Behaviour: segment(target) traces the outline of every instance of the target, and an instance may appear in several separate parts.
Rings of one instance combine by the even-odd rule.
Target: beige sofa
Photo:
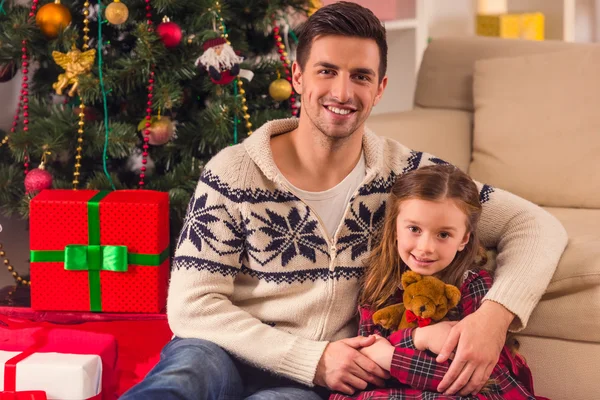
[[[566,400],[600,400],[600,45],[553,42],[535,42],[488,38],[440,38],[432,41],[424,55],[417,82],[414,110],[395,114],[373,115],[366,124],[378,134],[392,137],[411,148],[429,152],[458,166],[478,180],[510,191],[544,207],[562,222],[569,234],[569,243],[546,293],[533,313],[527,327],[519,335],[522,352],[532,367],[537,395]]]

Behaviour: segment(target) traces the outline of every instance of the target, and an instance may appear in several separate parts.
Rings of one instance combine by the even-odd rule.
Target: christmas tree
[[[178,234],[186,208],[204,164],[222,148],[240,142],[266,121],[296,115],[300,104],[290,86],[291,60],[296,40],[294,31],[309,11],[310,0],[112,0],[98,2],[79,0],[33,1],[25,6],[0,0],[0,82],[13,78],[19,68],[23,74],[20,102],[11,128],[0,133],[0,211],[6,215],[27,218],[29,201],[43,188],[112,190],[141,188],[169,192],[171,208],[171,233]]]

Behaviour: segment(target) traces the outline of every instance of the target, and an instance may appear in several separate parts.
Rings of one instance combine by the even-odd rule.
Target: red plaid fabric
[[[376,334],[387,338],[396,348],[393,358],[390,372],[392,379],[388,379],[386,388],[369,387],[365,391],[351,396],[335,393],[330,396],[329,400],[390,400],[475,399],[533,400],[542,398],[533,395],[533,385],[530,370],[520,355],[513,356],[507,346],[503,349],[498,363],[494,369],[491,376],[495,381],[488,392],[466,397],[443,395],[436,390],[448,369],[451,362],[437,363],[433,353],[426,351],[420,351],[415,348],[412,338],[413,329],[406,329],[392,332],[372,323],[373,311],[365,307],[359,307],[360,317],[359,334],[365,336]],[[457,307],[460,319],[474,312],[480,305],[485,295],[492,285],[492,277],[485,271],[470,271],[461,288],[462,298]],[[401,300],[403,293],[399,290],[395,297]]]

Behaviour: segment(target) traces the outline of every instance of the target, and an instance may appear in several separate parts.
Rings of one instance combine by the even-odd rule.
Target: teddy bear
[[[461,296],[460,290],[455,286],[447,284],[434,276],[424,276],[409,270],[401,275],[401,285],[404,290],[403,297],[403,303],[393,304],[377,311],[373,316],[373,322],[387,329],[395,330],[416,327],[423,327],[446,319],[447,313],[459,303]]]

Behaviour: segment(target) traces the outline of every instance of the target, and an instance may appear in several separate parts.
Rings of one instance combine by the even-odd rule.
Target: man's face
[[[220,56],[223,49],[223,45],[218,45],[213,47],[215,52],[218,56]]]
[[[313,126],[330,139],[344,139],[361,130],[373,107],[379,102],[387,82],[387,76],[379,84],[378,73],[380,58],[378,46],[374,40],[354,37],[334,36],[321,36],[314,39],[304,70],[295,62],[293,66],[293,79],[294,89],[301,94],[302,104],[301,118],[308,118]]]

